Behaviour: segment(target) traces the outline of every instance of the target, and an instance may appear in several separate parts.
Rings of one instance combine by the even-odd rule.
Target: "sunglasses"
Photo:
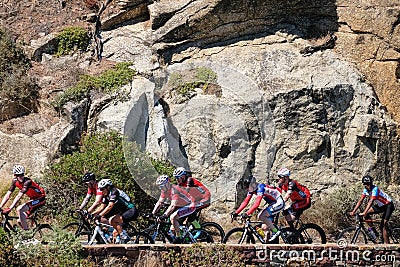
[[[278,178],[283,179],[281,178],[285,178],[286,177],[282,175],[278,175]]]
[[[158,189],[162,189],[166,187],[166,184],[162,185],[157,186],[160,188]]]

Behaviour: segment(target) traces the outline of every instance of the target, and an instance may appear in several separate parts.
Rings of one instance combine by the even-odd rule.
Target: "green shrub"
[[[96,90],[102,92],[111,94],[124,85],[132,81],[132,79],[137,73],[136,71],[130,68],[131,63],[122,62],[117,64],[111,69],[106,71],[97,77],[88,75],[84,75],[80,77],[80,79],[76,85],[67,89],[61,94],[55,97],[53,101],[53,106],[57,108],[61,108],[64,104],[70,101],[78,102],[88,96],[90,92]]]
[[[21,236],[22,232],[13,233],[14,244],[15,250],[15,254],[19,256],[23,262],[27,262],[26,266],[34,266],[32,267],[47,266],[95,266],[93,263],[83,258],[82,253],[82,247],[80,243],[73,234],[69,233],[57,228],[54,228],[54,232],[50,233],[46,237],[47,245],[35,244],[29,242]]]
[[[56,38],[57,44],[57,51],[56,55],[59,56],[65,55],[73,51],[79,50],[84,51],[86,50],[89,44],[89,36],[86,30],[80,27],[69,27],[64,29],[58,34]]]
[[[21,109],[27,109],[27,113],[31,109],[35,109],[35,102],[38,97],[38,87],[32,79],[26,74],[31,67],[31,63],[27,56],[24,53],[22,49],[18,47],[9,35],[4,31],[0,29],[0,99],[9,102],[15,102],[21,105]]]
[[[24,262],[20,258],[14,247],[13,243],[8,234],[4,232],[4,228],[0,227],[0,266],[25,266]]]
[[[59,218],[67,217],[66,202],[70,210],[77,208],[86,194],[87,190],[86,186],[81,180],[82,175],[87,171],[95,173],[97,180],[109,177],[115,185],[125,191],[134,201],[138,205],[140,210],[151,209],[156,201],[150,197],[138,186],[137,181],[145,177],[155,179],[158,174],[155,169],[162,171],[167,170],[170,172],[172,167],[163,164],[162,161],[154,160],[156,167],[153,166],[148,155],[141,151],[138,146],[134,143],[124,141],[122,136],[118,132],[111,131],[109,132],[97,133],[90,135],[84,135],[81,141],[81,145],[78,151],[71,154],[62,156],[57,162],[50,165],[48,170],[44,173],[43,184],[47,193],[47,199],[46,210]],[[149,190],[154,190],[154,185],[152,182],[149,186]]]
[[[175,72],[170,75],[169,79],[168,84],[172,89],[176,91],[181,95],[185,97],[191,96],[189,94],[197,88],[202,88],[203,92],[206,93],[210,84],[216,84],[217,80],[217,75],[214,71],[209,68],[205,67],[200,67],[185,73],[181,73]]]

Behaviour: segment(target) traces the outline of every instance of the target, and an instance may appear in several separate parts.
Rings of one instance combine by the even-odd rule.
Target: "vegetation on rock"
[[[80,79],[76,85],[67,89],[62,93],[56,96],[52,103],[55,108],[60,108],[69,101],[77,102],[83,99],[88,96],[91,91],[97,91],[111,94],[124,85],[132,81],[132,79],[137,73],[136,71],[130,68],[131,63],[123,62],[115,65],[113,68],[106,71],[99,76],[95,76],[85,75],[81,76]]]

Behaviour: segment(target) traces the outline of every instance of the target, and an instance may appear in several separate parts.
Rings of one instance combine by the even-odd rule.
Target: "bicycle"
[[[382,233],[378,239],[379,232],[376,237],[369,231],[365,225],[365,223],[381,223],[381,220],[369,219],[365,219],[361,216],[359,214],[355,214],[356,220],[356,226],[352,226],[345,229],[340,232],[336,240],[344,240],[348,243],[353,244],[366,244],[370,241],[375,244],[379,243],[383,243],[383,237]],[[389,238],[394,244],[400,244],[400,228],[396,227],[394,229],[389,221],[387,230]],[[346,211],[345,215],[348,219],[349,214]]]
[[[93,231],[92,235],[88,243],[88,245],[93,245],[96,240],[96,244],[109,244],[113,243],[112,237],[112,233],[114,229],[110,224],[103,223],[98,220],[95,220],[94,223],[95,223],[95,227]],[[135,230],[134,234],[129,234],[129,232],[127,231],[129,238],[126,244],[153,244],[155,243],[153,239],[146,233],[142,232],[138,232]]]
[[[266,237],[260,235],[256,228],[261,227],[262,223],[261,221],[251,221],[250,217],[243,218],[242,216],[234,217],[236,216],[231,215],[231,221],[233,222],[234,218],[238,222],[245,225],[241,227],[234,228],[227,232],[222,242],[223,243],[238,244],[249,243],[254,244],[256,241],[255,237],[263,244],[270,244],[275,243],[275,240],[281,238],[285,244],[297,244],[304,243],[304,239],[300,233],[295,229],[287,227],[283,228],[277,227],[280,232],[278,238],[271,242],[268,242],[268,235],[264,236]]]
[[[149,234],[152,239],[156,242],[160,242],[165,243],[168,241],[170,243],[174,243],[175,239],[172,235],[170,231],[171,221],[170,223],[169,219],[165,221],[159,219],[161,218],[157,216],[153,216],[153,214],[147,214],[145,217],[153,222],[149,227],[144,230],[145,233]],[[213,243],[214,241],[211,235],[206,231],[202,229],[194,229],[190,226],[184,224],[179,227],[182,233],[182,243],[187,244],[198,243],[202,242],[209,243]]]
[[[293,226],[303,237],[305,242],[305,244],[326,244],[327,240],[327,238],[324,230],[318,225],[314,223],[303,223],[303,221],[299,218],[295,220],[295,222]],[[275,218],[275,225],[279,224],[278,223],[280,213],[278,213]]]
[[[75,217],[73,212],[70,212],[70,216],[77,219],[77,221],[68,224],[63,227],[62,229],[67,231],[73,233],[78,240],[82,243],[87,243],[89,242],[92,235],[93,229],[93,227],[91,223],[86,219],[87,215],[87,211],[83,210],[75,210],[75,214],[76,212],[78,214],[78,218]],[[101,242],[100,240],[97,241]]]
[[[77,210],[75,211],[79,216],[78,221],[70,223],[63,227],[63,229],[68,231],[74,233],[75,237],[79,239],[83,244],[92,244],[96,241],[97,244],[111,244],[111,238],[107,238],[112,236],[113,228],[111,225],[98,222],[94,221],[95,225],[93,228],[92,222],[87,219],[87,212],[83,210]],[[133,243],[137,244],[142,243],[148,244],[150,243],[154,243],[150,236],[145,233],[137,231],[133,225],[129,223],[124,223],[122,227],[127,233],[131,240],[127,243]]]
[[[32,234],[27,235],[27,239],[35,239],[44,242],[44,238],[48,236],[53,232],[53,228],[48,224],[37,223],[37,210],[35,210],[31,216],[27,217],[27,220],[31,222],[30,223],[31,227],[33,227],[30,231]],[[10,213],[3,213],[3,209],[0,209],[0,212],[3,218],[2,219],[1,226],[4,230],[4,231],[8,233],[12,232],[16,232],[19,227],[19,226],[15,225],[11,225],[10,220],[16,220],[20,218],[17,216],[12,216],[8,214]]]

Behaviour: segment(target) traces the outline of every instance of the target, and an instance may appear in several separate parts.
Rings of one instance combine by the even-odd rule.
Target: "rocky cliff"
[[[55,114],[43,104],[39,113],[3,122],[0,143],[1,159],[4,163],[0,171],[4,175],[16,161],[25,164],[36,174],[57,154],[73,149],[83,131],[90,130],[116,129],[144,147],[155,156],[189,168],[213,190],[214,197],[233,207],[237,180],[251,172],[262,179],[274,180],[277,169],[282,166],[292,169],[294,177],[305,183],[316,193],[357,180],[366,172],[387,182],[398,183],[399,142],[397,128],[400,120],[398,108],[400,37],[400,6],[396,0],[379,3],[364,1],[293,1],[259,1],[191,0],[167,1],[122,0],[99,2],[96,6],[69,1],[47,5],[48,16],[35,23],[31,20],[26,25],[32,32],[28,35],[22,30],[23,24],[9,24],[17,37],[33,43],[25,48],[37,61],[34,71],[42,88],[43,102],[66,87],[61,78],[72,79],[65,66],[73,66],[72,70],[96,71],[105,62],[131,61],[142,76],[123,89],[129,91],[129,100],[116,102],[108,96],[90,99],[78,104],[69,103],[62,114]],[[55,33],[64,25],[84,25],[97,35],[97,47],[93,47],[93,54],[61,58],[49,55],[50,33]],[[175,93],[171,83],[178,73],[182,77],[193,77],[195,70],[206,68],[216,74],[213,91],[196,88],[183,96]],[[4,13],[3,24],[14,20],[13,13]],[[102,63],[94,62],[92,55],[101,51]],[[62,23],[55,19],[57,14],[69,18]],[[45,2],[37,1],[30,8],[39,8]],[[25,148],[14,152],[11,143]],[[27,4],[20,3],[14,7],[15,11]],[[98,18],[97,29],[92,22],[93,17]],[[1,3],[3,11],[12,7]]]

